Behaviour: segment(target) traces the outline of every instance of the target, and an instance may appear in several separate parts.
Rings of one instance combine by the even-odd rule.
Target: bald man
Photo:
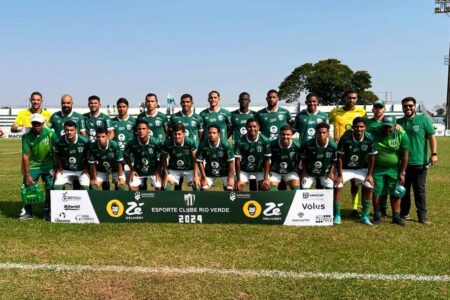
[[[61,97],[61,111],[56,112],[51,116],[50,120],[47,124],[48,127],[54,129],[55,132],[58,138],[64,135],[64,123],[68,121],[74,121],[77,126],[78,133],[81,133],[81,130],[84,129],[84,119],[82,114],[73,111],[73,100],[71,96],[66,94]],[[85,131],[83,131],[82,135],[86,135]]]

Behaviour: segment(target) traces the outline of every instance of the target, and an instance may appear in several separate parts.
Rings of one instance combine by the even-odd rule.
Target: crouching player
[[[185,126],[182,124],[173,124],[171,136],[166,140],[162,147],[161,156],[162,173],[164,180],[165,191],[173,191],[175,186],[180,184],[180,178],[186,176],[187,180],[187,184],[192,186],[193,190],[199,190],[200,182],[198,174],[198,166],[195,160],[195,153],[196,149],[195,144],[191,139],[185,137]]]
[[[88,174],[87,155],[89,142],[88,138],[77,133],[77,124],[73,121],[67,121],[64,125],[64,135],[60,137],[55,147],[56,161],[56,176],[54,184],[54,190],[62,190],[66,184],[73,184],[74,179],[78,178],[82,190],[88,190],[89,188],[90,179]]]
[[[384,116],[380,126],[373,131],[377,145],[377,154],[375,158],[375,165],[373,175],[375,185],[374,188],[374,218],[373,223],[378,225],[381,221],[380,214],[380,198],[389,192],[393,216],[392,223],[404,226],[404,222],[400,217],[400,199],[406,191],[403,185],[405,181],[405,175],[409,154],[409,140],[405,131],[396,129],[396,118],[392,116]]]
[[[319,180],[322,186],[327,189],[332,189],[334,185],[334,174],[337,151],[337,145],[333,140],[329,138],[329,132],[330,126],[326,123],[320,123],[315,127],[316,133],[316,138],[308,140],[305,144],[301,146],[300,152],[300,156],[302,160],[302,169],[301,176],[302,188],[306,189],[310,189],[315,181]]]
[[[208,125],[208,135],[200,144],[196,152],[196,159],[201,176],[201,190],[208,190],[213,185],[215,178],[221,178],[224,190],[232,191],[234,187],[234,154],[229,144],[225,141],[221,140],[220,135],[220,128],[217,124]]]
[[[96,142],[89,144],[88,161],[90,170],[91,184],[91,190],[99,190],[102,188],[105,190],[109,190],[109,178],[110,174],[112,174],[113,180],[117,190],[125,190],[125,177],[122,164],[123,158],[123,154],[117,142],[108,139],[108,131],[103,128],[99,128],[96,133]]]
[[[363,213],[360,221],[367,225],[373,225],[370,221],[369,214],[372,203],[372,193],[374,184],[372,175],[375,161],[376,148],[373,137],[370,133],[366,132],[366,125],[365,120],[361,117],[356,117],[353,121],[352,126],[352,130],[348,130],[340,139],[338,144],[337,173],[337,178],[335,179],[334,212],[334,224],[341,224],[341,218],[340,212],[341,204],[341,191],[345,183],[354,178],[356,185],[363,185],[362,193],[363,197]]]
[[[300,142],[292,140],[293,130],[289,125],[285,125],[280,128],[280,138],[271,142],[271,147],[272,154],[271,159],[270,186],[270,190],[274,191],[278,190],[278,186],[282,179],[284,179],[286,183],[290,188],[292,190],[298,190],[300,187],[300,180],[298,174],[299,171],[297,158],[300,147]]]
[[[137,137],[126,144],[124,156],[125,156],[125,160],[130,169],[129,189],[132,191],[143,190],[147,190],[147,179],[150,179],[152,186],[157,190],[161,190],[161,177],[159,171],[160,168],[158,155],[161,145],[158,139],[149,135],[149,124],[144,120],[140,120],[136,122]],[[134,159],[134,166],[132,163],[132,159]]]
[[[243,192],[245,184],[249,182],[251,176],[255,176],[258,183],[258,189],[264,191],[268,191],[270,187],[269,173],[270,171],[270,162],[271,152],[269,139],[260,133],[260,128],[259,121],[253,117],[247,120],[246,125],[247,133],[234,143],[234,147],[236,174],[236,189]]]

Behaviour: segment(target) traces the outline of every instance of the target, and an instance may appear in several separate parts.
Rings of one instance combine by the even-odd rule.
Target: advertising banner
[[[195,192],[175,191],[171,192],[159,191],[51,191],[51,200],[52,222],[61,223],[92,223],[115,222],[153,222],[186,223],[190,224],[201,223],[236,223],[259,224],[271,224],[303,226],[323,226],[332,225],[333,217],[333,190],[300,190],[298,191],[262,192]]]

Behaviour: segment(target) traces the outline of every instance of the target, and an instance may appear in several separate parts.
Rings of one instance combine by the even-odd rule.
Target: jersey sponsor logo
[[[314,128],[310,128],[307,130],[307,134],[310,136],[316,135],[315,134],[315,129]]]
[[[280,169],[287,169],[288,165],[286,162],[281,162],[280,165]]]
[[[270,128],[270,132],[273,133],[277,133],[278,128],[276,127],[278,126],[272,125]]]
[[[124,212],[124,206],[120,200],[116,199],[112,199],[107,203],[106,208],[108,215],[114,218],[118,218],[122,216]]]
[[[219,168],[219,163],[215,161],[211,162],[211,166],[214,170],[215,169]]]
[[[247,129],[245,127],[241,127],[240,130],[240,134],[243,135],[247,134]]]
[[[68,160],[70,164],[76,164],[77,161],[75,157],[69,157],[69,160]]]
[[[255,157],[253,155],[249,155],[248,157],[248,161],[251,163],[254,163],[255,161]]]
[[[352,155],[350,158],[351,161],[355,162],[359,160],[359,156],[357,155]]]
[[[251,218],[253,219],[258,217],[261,213],[262,209],[261,205],[256,201],[254,200],[250,200],[246,202],[243,207],[243,212],[246,217]]]
[[[125,134],[121,133],[118,135],[118,140],[121,142],[125,141]]]
[[[318,161],[317,161],[314,163],[314,167],[318,169],[322,168],[322,162]]]
[[[184,165],[184,161],[182,160],[178,160],[176,163],[177,166],[179,167],[183,167]]]
[[[109,170],[111,166],[110,166],[109,162],[105,162],[107,161],[103,162],[103,167],[107,170]]]

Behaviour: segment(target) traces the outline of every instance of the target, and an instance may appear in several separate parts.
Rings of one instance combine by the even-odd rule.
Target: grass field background
[[[425,226],[409,220],[406,227],[392,225],[388,218],[379,226],[365,226],[345,216],[342,225],[325,228],[251,225],[111,224],[52,224],[38,219],[26,222],[16,221],[21,207],[19,188],[21,184],[20,165],[20,140],[0,139],[0,263],[88,265],[97,266],[111,265],[157,267],[269,270],[303,272],[322,272],[383,274],[450,275],[450,174],[450,138],[438,138],[439,163],[430,169],[427,184],[430,226]],[[251,299],[324,298],[329,299],[368,298],[394,298],[449,299],[449,282],[394,281],[351,279],[303,279],[211,274],[161,274],[98,272],[72,272],[68,271],[0,269],[0,299],[54,299],[73,298],[116,299]],[[344,211],[349,212],[350,202],[347,186],[343,204]]]

